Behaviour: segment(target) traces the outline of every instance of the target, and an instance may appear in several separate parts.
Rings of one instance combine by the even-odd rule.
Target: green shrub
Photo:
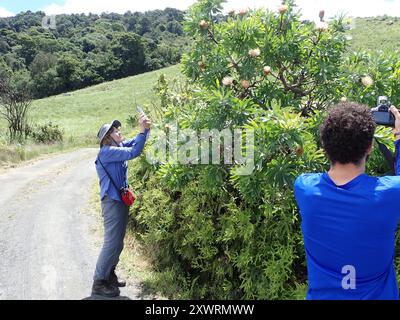
[[[220,16],[222,0],[200,0],[190,8],[185,29],[194,39],[192,50],[183,58],[183,69],[188,81],[177,90],[172,90],[164,78],[160,78],[157,87],[162,107],[165,111],[163,120],[157,127],[163,128],[174,122],[181,128],[188,128],[198,131],[202,129],[245,129],[255,131],[255,169],[250,175],[239,175],[239,164],[197,165],[174,164],[167,162],[152,166],[142,157],[130,173],[131,183],[140,195],[138,203],[131,211],[134,230],[145,246],[151,248],[151,255],[158,271],[169,276],[162,279],[183,290],[181,295],[170,295],[174,298],[241,299],[304,299],[307,283],[305,257],[299,217],[293,193],[293,182],[298,175],[305,172],[318,172],[326,170],[329,165],[323,153],[319,139],[319,127],[325,116],[326,109],[343,97],[373,105],[377,89],[398,99],[394,78],[399,71],[398,57],[387,55],[386,68],[379,68],[380,59],[368,58],[368,63],[355,63],[352,55],[346,60],[345,55],[347,47],[342,16],[331,22],[327,31],[325,27],[318,29],[313,23],[303,24],[294,9],[294,1],[285,1],[290,9],[283,14],[261,10],[252,11],[228,17]],[[376,148],[367,169],[371,174],[383,174],[388,170]],[[376,135],[385,144],[390,145],[391,139],[387,130],[381,128]],[[366,85],[360,80],[368,74],[374,77],[374,83]],[[271,67],[272,72],[264,73],[263,65]]]
[[[50,122],[49,123],[42,125],[41,125],[36,128],[32,129],[31,135],[34,140],[39,143],[47,143],[62,142],[63,140],[63,133],[62,129],[60,129],[58,125],[55,125]]]

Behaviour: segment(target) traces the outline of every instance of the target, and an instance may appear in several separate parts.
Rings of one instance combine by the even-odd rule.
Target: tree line
[[[184,12],[173,8],[168,8],[164,10],[156,10],[143,13],[129,11],[124,14],[108,13],[87,15],[83,14],[57,15],[55,29],[44,28],[41,23],[46,13],[28,11],[9,18],[0,18],[0,78],[10,78],[13,86],[30,90],[32,98],[41,98],[78,89],[108,81],[158,69],[178,63],[184,50],[188,47],[189,39],[184,35],[182,24],[184,17]]]

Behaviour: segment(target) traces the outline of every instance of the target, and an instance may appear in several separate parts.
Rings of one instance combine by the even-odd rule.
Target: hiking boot
[[[94,282],[92,288],[92,295],[97,295],[107,297],[115,297],[119,296],[120,292],[120,291],[117,286],[112,285],[110,281],[104,280],[94,280]]]
[[[115,267],[113,270],[112,268],[110,275],[109,280],[111,284],[117,287],[125,287],[127,282],[121,279],[119,280],[115,272]]]

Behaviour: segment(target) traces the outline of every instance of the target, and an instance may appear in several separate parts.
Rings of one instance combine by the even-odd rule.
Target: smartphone
[[[143,109],[139,106],[136,106],[136,109],[139,114],[144,114],[144,113]]]

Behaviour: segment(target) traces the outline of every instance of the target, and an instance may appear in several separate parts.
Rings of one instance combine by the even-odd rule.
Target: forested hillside
[[[100,15],[90,14],[56,15],[56,29],[47,29],[42,26],[42,21],[45,16],[44,12],[24,12],[10,18],[0,18],[0,76],[10,75],[16,85],[30,89],[34,98],[40,98],[79,89],[104,82],[158,69],[178,63],[184,50],[188,45],[188,41],[183,32],[182,24],[184,13],[176,9],[169,8],[142,13],[138,12],[128,12],[124,14],[106,13]]]

